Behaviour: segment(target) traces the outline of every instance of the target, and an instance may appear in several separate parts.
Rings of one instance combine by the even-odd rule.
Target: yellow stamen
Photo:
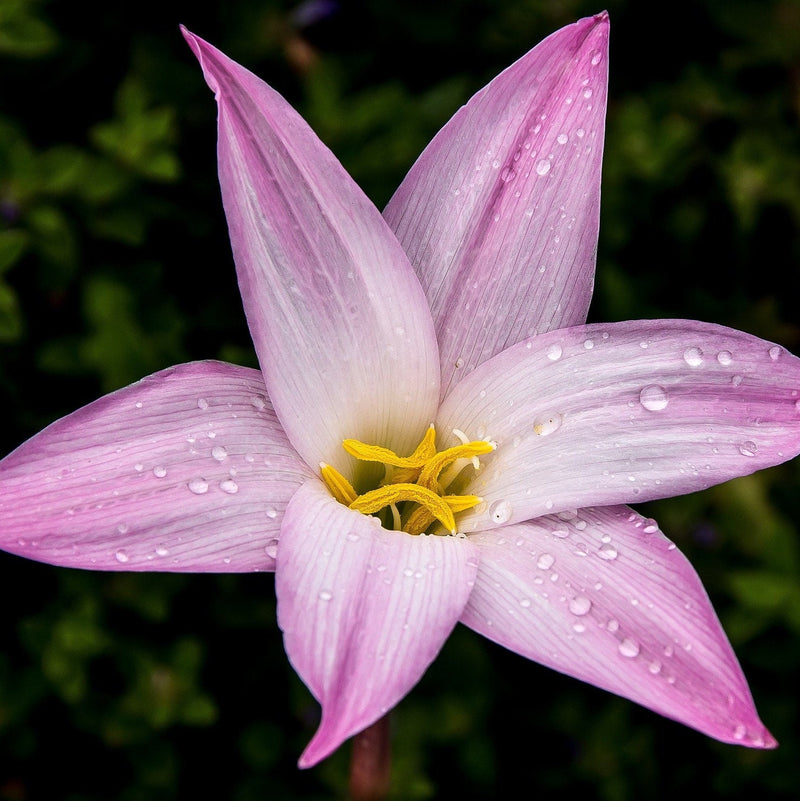
[[[449,448],[435,454],[425,465],[421,471],[418,479],[418,483],[434,491],[438,491],[438,478],[443,469],[459,459],[468,459],[491,452],[494,448],[492,444],[482,441],[476,441]]]
[[[358,496],[356,492],[348,480],[336,469],[325,463],[320,463],[321,477],[334,498],[340,503],[346,505],[350,505]]]
[[[496,445],[483,441],[469,441],[462,431],[453,430],[462,443],[437,453],[435,443],[435,428],[431,425],[418,446],[410,456],[400,456],[390,449],[352,439],[343,440],[343,448],[351,455],[362,461],[382,463],[385,468],[385,478],[377,488],[359,495],[348,480],[328,464],[320,464],[322,479],[335,499],[353,510],[366,514],[374,514],[388,508],[380,517],[384,524],[411,534],[421,534],[435,526],[436,521],[450,534],[456,533],[455,514],[473,507],[482,501],[475,495],[443,495],[444,491],[466,466],[480,467],[478,456],[491,452]]]

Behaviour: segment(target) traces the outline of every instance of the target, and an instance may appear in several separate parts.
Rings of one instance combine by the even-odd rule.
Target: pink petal
[[[300,760],[300,766],[309,767],[333,752],[343,741],[384,715],[414,686],[435,657],[460,616],[474,582],[477,567],[476,548],[465,539],[434,536],[414,536],[386,530],[377,525],[377,519],[354,512],[333,500],[320,482],[309,482],[299,489],[287,507],[282,528],[276,573],[279,624],[284,633],[285,647],[291,663],[322,706],[322,723]]]
[[[492,81],[450,120],[419,158],[383,213],[417,269],[431,306],[440,346],[443,392],[484,360],[534,333],[584,323],[591,298],[599,222],[600,181],[608,70],[608,16],[604,13],[558,30]]]
[[[218,362],[195,362],[165,370],[100,399],[47,427],[0,462],[0,548],[29,558],[60,565],[103,570],[158,570],[180,572],[236,572],[272,569],[283,511],[293,492],[312,475],[289,444],[273,413],[260,372]]]
[[[246,314],[271,400],[292,444],[310,466],[325,461],[349,472],[351,461],[340,445],[347,436],[405,452],[413,450],[432,419],[439,393],[438,354],[433,326],[423,292],[402,249],[383,218],[303,120],[273,89],[204,41],[184,31],[219,104],[219,170],[223,196]]]
[[[486,504],[464,513],[458,524],[465,531],[488,528],[565,509],[646,500],[694,491],[793,458],[800,449],[800,360],[778,346],[734,330],[693,321],[663,320],[587,326],[551,332],[513,347],[480,366],[454,389],[443,405],[437,429],[443,432],[459,428],[471,438],[487,438],[497,442],[497,451],[482,459],[484,466],[465,491],[484,497]]]
[[[724,742],[770,748],[777,744],[758,718],[746,681],[695,570],[652,521],[644,519],[626,507],[584,509],[569,516],[550,516],[469,537],[482,548],[478,579],[461,621],[485,636],[535,661],[632,700]]]

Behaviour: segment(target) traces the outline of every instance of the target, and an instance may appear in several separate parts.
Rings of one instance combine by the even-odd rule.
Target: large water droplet
[[[638,656],[640,649],[639,644],[634,640],[630,638],[624,638],[619,644],[618,649],[621,655],[630,658]]]
[[[694,367],[700,366],[703,361],[703,351],[698,347],[690,347],[685,350],[683,356],[684,360],[689,366]]]
[[[547,159],[542,159],[536,162],[535,169],[536,173],[541,176],[548,174],[551,168],[551,162]]]
[[[221,482],[219,486],[225,492],[229,494],[235,494],[239,488],[237,483],[231,479],[226,479]]]
[[[534,424],[533,427],[535,433],[540,436],[546,436],[554,432],[560,428],[564,419],[560,413],[555,412],[539,418]]]
[[[667,407],[669,400],[666,390],[662,386],[656,385],[650,385],[643,388],[640,393],[639,400],[644,409],[651,411],[660,411]]]
[[[166,476],[167,472],[165,467],[160,465],[153,468],[153,475],[158,478],[162,478]]]
[[[758,447],[756,443],[752,441],[745,441],[740,444],[738,449],[740,453],[744,456],[750,457],[754,457],[758,452]]]
[[[555,558],[551,554],[547,553],[542,553],[537,560],[537,567],[541,569],[546,570],[550,568],[555,563]]]
[[[278,539],[272,539],[267,542],[265,547],[265,551],[266,555],[273,559],[276,558],[278,549]]]
[[[169,553],[168,549],[163,545],[158,545],[155,550],[156,555],[163,557],[167,556]]]
[[[209,403],[208,405],[208,401],[204,398],[199,398],[197,402],[197,405],[199,409],[204,410],[208,409]]]
[[[552,361],[556,361],[560,359],[563,353],[563,349],[561,345],[556,343],[549,346],[547,350],[547,357]]]
[[[506,522],[510,519],[512,512],[512,506],[506,501],[497,501],[490,505],[489,512],[490,517],[494,523],[501,524]]]
[[[501,180],[504,182],[510,182],[516,177],[516,173],[514,169],[509,167],[507,167],[502,170],[501,175]]]
[[[727,366],[732,363],[732,355],[730,351],[722,350],[717,355],[717,360],[720,365]]]
[[[188,487],[191,492],[198,495],[204,494],[209,490],[209,485],[207,481],[201,478],[194,478],[188,482]]]
[[[617,558],[618,554],[617,550],[611,546],[604,546],[603,548],[599,549],[598,554],[599,557],[607,561],[611,561]]]
[[[774,361],[778,360],[781,354],[782,350],[780,346],[775,345],[769,349],[769,357]]]
[[[569,603],[569,609],[571,613],[577,616],[582,616],[586,614],[590,611],[592,604],[591,600],[584,596],[578,595],[571,599]]]
[[[212,457],[217,461],[224,461],[228,456],[227,451],[223,446],[217,445],[212,448],[211,453]]]
[[[127,563],[129,560],[129,556],[126,551],[119,549],[115,554],[115,558],[118,562],[123,563]]]

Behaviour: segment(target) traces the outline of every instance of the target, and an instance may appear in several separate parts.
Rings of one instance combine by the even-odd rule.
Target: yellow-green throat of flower
[[[471,465],[477,471],[480,467],[478,457],[494,450],[494,443],[483,441],[468,441],[466,436],[456,428],[453,432],[461,441],[460,445],[437,451],[435,443],[435,428],[431,425],[420,443],[410,456],[403,457],[386,448],[367,444],[355,439],[345,439],[342,444],[345,451],[361,461],[379,463],[384,466],[385,476],[377,488],[358,494],[350,482],[336,469],[325,463],[320,465],[322,479],[335,499],[349,508],[367,515],[378,514],[384,527],[416,535],[422,534],[431,529],[430,533],[456,534],[455,514],[473,507],[482,502],[479,496],[463,494],[446,494],[465,468]]]

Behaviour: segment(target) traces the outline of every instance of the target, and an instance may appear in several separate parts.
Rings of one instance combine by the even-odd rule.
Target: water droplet
[[[551,532],[552,536],[556,538],[563,539],[569,537],[569,531],[564,529],[556,529]]]
[[[556,361],[562,357],[563,351],[563,347],[559,344],[551,344],[547,350],[547,358],[552,361]]]
[[[166,468],[163,466],[157,466],[153,468],[153,475],[158,478],[162,478],[166,476],[167,472]]]
[[[592,52],[591,59],[591,64],[595,66],[599,64],[602,59],[602,54],[596,50]]]
[[[266,516],[271,519],[275,519],[276,518],[278,513],[276,508],[271,506],[266,508]]]
[[[606,625],[607,630],[611,633],[615,633],[619,628],[619,622],[615,619],[611,618]]]
[[[135,406],[137,409],[141,409],[143,407],[143,403],[141,401],[137,401],[135,404]]]
[[[188,487],[191,492],[198,495],[204,494],[209,490],[209,485],[207,481],[201,478],[194,478],[188,482]]]
[[[554,564],[555,560],[551,554],[547,553],[542,553],[539,557],[536,564],[538,568],[545,570],[549,569]]]
[[[227,458],[228,454],[226,449],[222,446],[217,445],[212,448],[211,453],[212,457],[217,461],[223,461]]]
[[[128,524],[123,523],[118,525],[116,530],[120,534],[125,534],[128,532],[129,528]]]
[[[502,170],[501,175],[501,180],[504,182],[510,182],[516,177],[516,173],[514,169],[509,167],[507,167]]]
[[[553,433],[560,428],[563,421],[562,415],[558,413],[552,413],[539,419],[534,423],[533,428],[535,433],[540,436],[546,436]]]
[[[618,553],[616,549],[610,546],[605,546],[598,551],[598,556],[602,559],[607,561],[611,561],[617,558]]]
[[[531,605],[531,600],[528,598],[521,598],[519,602],[521,607],[525,608],[529,608]]]
[[[505,523],[510,519],[512,512],[512,507],[507,501],[496,501],[489,507],[489,515],[493,522],[499,524]]]
[[[578,595],[571,599],[569,603],[569,609],[571,613],[577,616],[582,616],[586,614],[590,611],[592,604],[591,600],[584,596]]]
[[[542,159],[536,162],[535,169],[536,173],[541,176],[548,174],[551,168],[551,162],[547,159]]]
[[[319,592],[319,596],[320,600],[325,601],[329,601],[332,599],[333,595],[330,590],[325,589]]]
[[[650,385],[643,388],[640,393],[639,398],[641,404],[643,408],[649,411],[660,411],[667,407],[669,400],[666,390],[662,386],[656,385]]]
[[[643,528],[643,532],[647,534],[651,534],[655,533],[659,531],[659,525],[652,519],[646,520]]]
[[[744,456],[750,457],[754,457],[758,452],[758,447],[756,443],[752,441],[745,441],[739,445],[739,452]]]
[[[226,479],[220,483],[220,489],[229,494],[235,494],[238,490],[238,486],[236,482],[231,479]]]
[[[209,403],[208,405],[208,401],[204,398],[199,398],[197,402],[197,405],[199,409],[204,410],[208,409]]]
[[[251,397],[250,401],[252,406],[259,411],[263,411],[266,407],[266,401],[264,397],[259,395],[256,395]]]
[[[264,548],[264,553],[272,559],[274,559],[278,554],[278,540],[270,540]]]
[[[562,145],[566,144],[568,140],[568,136],[564,133],[560,133],[557,137],[556,141],[560,144]]]
[[[159,545],[155,550],[156,555],[163,557],[167,556],[169,553],[168,549],[163,545]]]
[[[593,92],[591,88],[586,88],[583,93],[583,98],[588,99],[592,96]]]
[[[701,365],[703,361],[703,353],[701,349],[697,347],[690,347],[685,350],[683,356],[685,362],[691,367],[696,367]]]
[[[116,560],[121,563],[127,563],[129,560],[129,556],[126,551],[122,550],[117,550],[115,555]]]
[[[630,658],[637,657],[640,651],[640,647],[638,643],[630,638],[624,638],[619,644],[618,649],[621,655]]]
[[[780,356],[782,351],[781,347],[776,345],[769,349],[769,357],[774,361],[778,360]]]
[[[590,339],[588,339],[584,341],[583,345],[586,350],[590,350],[594,348],[594,341]]]
[[[717,360],[720,365],[727,366],[731,364],[732,360],[732,355],[730,351],[722,350],[717,355]]]
[[[737,741],[741,741],[746,737],[747,731],[746,726],[740,724],[735,727],[733,732],[733,736]]]
[[[655,660],[649,664],[648,669],[651,674],[656,675],[660,673],[662,668],[662,664],[657,660]]]

